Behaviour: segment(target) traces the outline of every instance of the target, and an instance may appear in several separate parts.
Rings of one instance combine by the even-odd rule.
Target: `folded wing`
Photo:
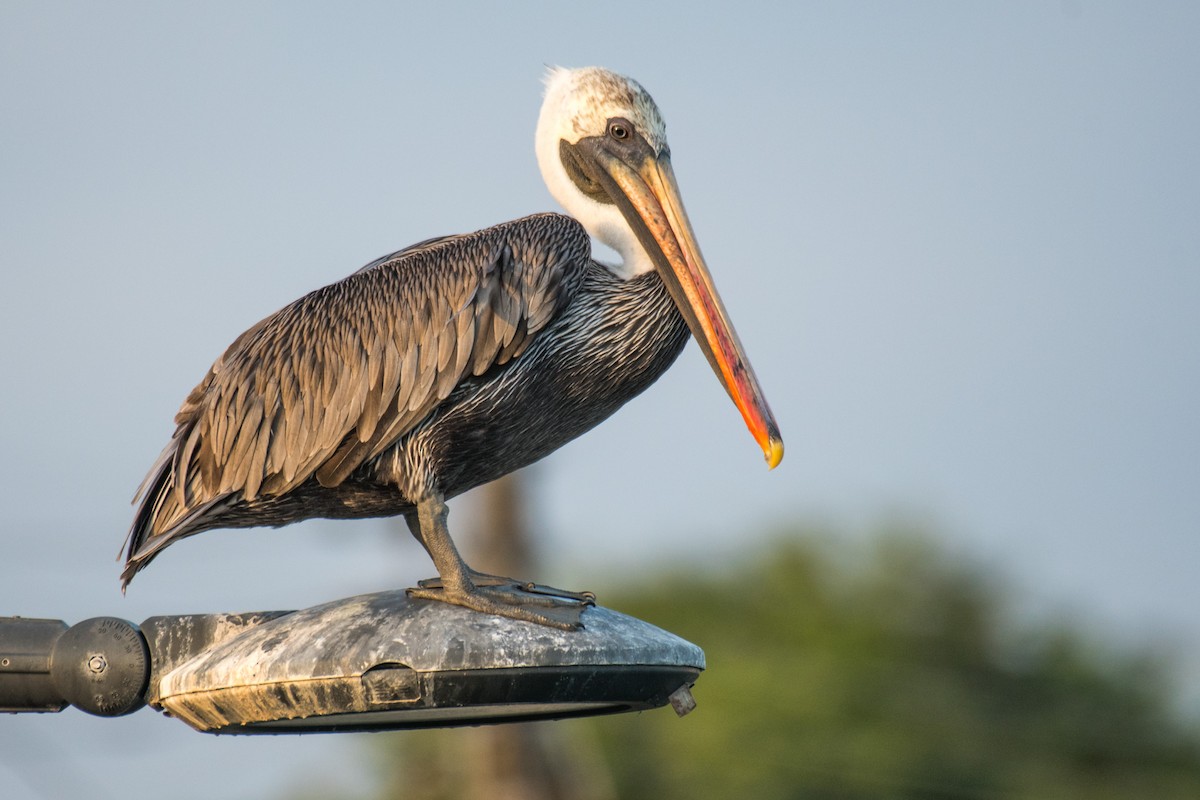
[[[566,306],[581,281],[590,255],[589,239],[577,221],[558,215],[544,213],[471,234],[430,240],[377,260],[352,275],[297,300],[244,332],[216,362],[176,415],[177,430],[134,499],[140,505],[127,541],[125,582],[168,542],[204,529],[203,516],[216,502],[283,495],[312,478],[333,488],[424,420],[466,378],[482,375],[518,357]]]

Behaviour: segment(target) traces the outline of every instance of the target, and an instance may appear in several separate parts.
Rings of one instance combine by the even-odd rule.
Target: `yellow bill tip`
[[[778,466],[782,460],[784,453],[784,448],[782,440],[771,436],[767,445],[764,449],[764,454],[768,465],[769,471]]]

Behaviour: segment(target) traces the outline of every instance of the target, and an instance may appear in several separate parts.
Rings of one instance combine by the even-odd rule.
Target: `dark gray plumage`
[[[252,327],[232,344],[190,394],[176,418],[177,430],[144,483],[128,543],[124,585],[170,542],[213,528],[283,525],[310,517],[359,518],[411,513],[422,496],[438,492],[446,499],[533,462],[598,424],[662,374],[682,350],[689,331],[655,272],[626,282],[590,258],[590,238],[578,222],[562,215],[543,213],[470,234],[433,240],[382,258],[339,282],[310,293]]]

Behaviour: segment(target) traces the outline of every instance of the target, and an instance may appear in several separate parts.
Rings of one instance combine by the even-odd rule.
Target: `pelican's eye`
[[[614,120],[609,123],[608,134],[613,138],[617,140],[625,140],[629,138],[631,133],[631,129],[630,124],[623,120]]]

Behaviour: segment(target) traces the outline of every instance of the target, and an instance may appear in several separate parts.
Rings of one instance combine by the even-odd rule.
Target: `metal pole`
[[[98,716],[119,716],[133,712],[145,705],[144,697],[150,674],[149,650],[140,629],[126,620],[110,617],[96,617],[69,627],[61,620],[0,617],[0,712],[59,712],[68,704]]]

